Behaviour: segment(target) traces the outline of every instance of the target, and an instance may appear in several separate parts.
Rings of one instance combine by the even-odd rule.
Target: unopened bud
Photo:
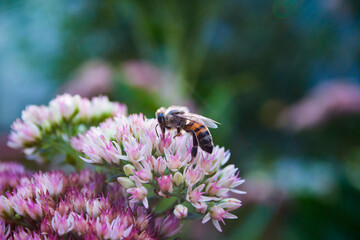
[[[127,189],[135,186],[135,183],[133,181],[126,177],[118,177],[117,179],[120,184]]]
[[[228,211],[231,211],[236,209],[240,207],[242,204],[241,200],[234,198],[227,198],[222,200],[221,199],[219,206],[220,206]]]
[[[174,174],[173,181],[176,186],[179,186],[183,184],[184,183],[184,179],[182,174],[179,172],[177,172]]]
[[[174,213],[175,216],[179,219],[181,219],[187,216],[188,212],[188,211],[187,207],[184,206],[180,204],[181,205],[176,205],[173,213]]]
[[[124,166],[123,169],[126,175],[127,176],[134,175],[134,173],[135,167],[133,165],[129,164],[128,164]]]

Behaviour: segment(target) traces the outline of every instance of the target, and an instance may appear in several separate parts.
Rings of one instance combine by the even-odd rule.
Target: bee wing
[[[188,120],[189,120],[204,124],[206,127],[213,128],[217,128],[217,124],[219,124],[219,125],[221,124],[209,118],[207,118],[203,116],[197,114],[191,113],[187,113],[185,114],[179,115],[177,116]]]

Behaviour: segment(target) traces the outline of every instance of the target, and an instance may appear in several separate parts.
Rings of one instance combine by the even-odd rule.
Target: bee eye
[[[161,125],[164,121],[164,117],[163,113],[160,113],[158,116],[158,121]]]

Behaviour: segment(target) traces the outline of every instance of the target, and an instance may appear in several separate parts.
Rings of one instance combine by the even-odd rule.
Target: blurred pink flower
[[[279,115],[278,122],[279,126],[292,130],[297,131],[317,126],[325,122],[335,116],[347,115],[357,113],[360,111],[360,86],[356,84],[340,82],[331,82],[327,83],[321,84],[313,89],[305,98],[287,108]]]
[[[122,67],[124,74],[126,78],[132,85],[140,87],[154,91],[158,91],[160,86],[164,86],[165,82],[169,81],[171,82],[174,78],[173,74],[169,71],[165,71],[155,66],[148,62],[144,61],[128,61],[123,63]]]
[[[196,106],[193,100],[183,93],[185,91],[176,91],[176,89],[183,88],[186,90],[192,91],[190,86],[191,85],[185,82],[181,83],[178,76],[172,70],[165,67],[157,66],[147,61],[143,60],[135,60],[131,61],[127,61],[122,64],[121,69],[126,81],[131,85],[137,87],[153,92],[158,93],[160,98],[166,102],[174,104],[180,104],[188,106],[192,110],[196,110]]]
[[[108,93],[111,89],[113,85],[112,78],[113,73],[111,67],[106,62],[99,60],[91,60],[82,65],[77,71],[70,81],[67,82],[60,90],[60,92],[68,93],[73,95],[77,94],[83,97],[91,97],[102,94]]]
[[[62,215],[56,211],[55,210],[55,214],[51,222],[51,225],[54,231],[58,233],[61,236],[69,232],[73,229],[74,225],[74,218],[70,215],[68,218],[66,214]]]

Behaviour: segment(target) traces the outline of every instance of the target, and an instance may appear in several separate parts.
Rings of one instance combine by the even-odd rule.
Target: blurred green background
[[[212,130],[214,142],[232,151],[231,161],[241,170],[240,175],[248,180],[242,186],[249,193],[241,197],[244,206],[235,212],[240,219],[227,221],[222,234],[209,224],[186,222],[180,238],[186,239],[360,239],[360,50],[360,2],[356,0],[199,0],[190,1],[170,0],[65,0],[61,1],[31,0],[0,0],[0,157],[2,161],[22,158],[21,154],[6,148],[6,140],[11,124],[28,104],[45,104],[57,94],[68,92],[88,97],[101,94],[109,95],[111,99],[127,103],[130,113],[142,112],[151,118],[159,106],[185,105],[195,112],[223,123],[218,129]]]

